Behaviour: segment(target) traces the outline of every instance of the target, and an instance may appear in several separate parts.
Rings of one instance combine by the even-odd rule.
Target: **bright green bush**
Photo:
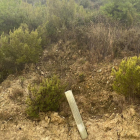
[[[28,27],[26,24],[22,24],[20,27],[12,32],[10,30],[9,36],[5,36],[3,33],[1,36],[0,45],[1,43],[1,51],[4,56],[4,61],[9,61],[13,63],[18,66],[21,64],[30,63],[34,62],[33,63],[37,62],[39,58],[39,54],[40,54],[42,49],[41,48],[41,39],[38,35],[38,34],[37,30],[29,32]]]
[[[12,32],[10,31],[9,35],[4,35],[4,33],[1,35],[0,42],[0,81],[5,77],[12,73],[16,72],[18,70],[22,70],[24,66],[25,63],[35,63],[37,62],[42,51],[41,44],[41,39],[38,34],[37,30],[29,32],[28,27],[26,24],[22,24],[18,29],[16,29]]]
[[[40,84],[39,86],[35,85],[30,85],[28,89],[29,91],[29,96],[26,101],[28,107],[27,108],[26,112],[29,117],[39,117],[39,112],[56,111],[60,110],[59,109],[60,104],[64,98],[64,90],[66,86],[61,84],[60,80],[55,76],[51,77],[53,78],[48,79],[44,79]]]
[[[125,60],[121,60],[123,61],[121,63],[118,71],[115,71],[115,69],[112,69],[112,75],[116,76],[115,77],[115,79],[113,85],[113,89],[117,92],[123,95],[131,97],[138,96],[140,96],[140,57],[138,57],[134,56],[136,57],[132,57]]]

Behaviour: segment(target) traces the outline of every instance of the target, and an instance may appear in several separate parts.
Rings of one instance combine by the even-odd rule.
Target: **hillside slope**
[[[126,101],[124,97],[113,92],[112,87],[113,77],[111,76],[111,72],[112,68],[118,69],[118,66],[122,59],[116,59],[112,61],[108,59],[101,63],[94,63],[91,58],[88,51],[77,50],[76,46],[71,41],[64,43],[60,43],[52,45],[51,49],[45,49],[43,56],[40,57],[40,62],[35,65],[32,64],[25,67],[21,74],[10,75],[0,86],[0,132],[1,140],[79,140],[81,139],[67,101],[62,104],[58,113],[54,112],[40,113],[40,119],[31,120],[26,116],[25,112],[26,106],[25,102],[28,95],[28,83],[40,83],[41,79],[45,77],[50,77],[54,74],[57,74],[63,82],[67,82],[68,86],[66,90],[72,89],[74,95],[81,114],[88,133],[88,140],[140,140],[140,118],[139,101]]]

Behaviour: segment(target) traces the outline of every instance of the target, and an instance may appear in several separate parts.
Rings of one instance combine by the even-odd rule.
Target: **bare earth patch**
[[[12,75],[7,78],[0,86],[0,140],[81,140],[81,138],[77,128],[71,112],[67,102],[62,103],[60,108],[60,112],[54,112],[40,113],[40,119],[30,120],[25,113],[26,106],[25,102],[28,95],[28,83],[38,83],[42,80],[40,78],[49,77],[53,74],[57,74],[60,76],[61,80],[68,83],[68,87],[67,90],[72,89],[74,95],[82,117],[88,133],[88,137],[87,140],[140,140],[140,112],[139,101],[132,102],[131,104],[122,96],[115,93],[112,89],[112,84],[113,78],[111,75],[111,69],[115,68],[117,71],[120,61],[119,59],[112,62],[105,62],[98,64],[94,64],[88,61],[87,54],[80,56],[81,51],[70,50],[69,46],[69,42],[63,46],[56,46],[51,50],[45,50],[43,55],[40,61],[36,66],[32,65],[26,68],[21,75],[17,76]]]

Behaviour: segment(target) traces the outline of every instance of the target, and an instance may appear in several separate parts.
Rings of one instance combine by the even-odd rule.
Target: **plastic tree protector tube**
[[[71,90],[70,90],[66,92],[65,93],[66,97],[68,101],[70,107],[74,118],[77,125],[77,127],[80,133],[82,139],[88,138],[87,137],[87,133],[84,125],[82,119],[78,108],[74,98],[73,94]]]

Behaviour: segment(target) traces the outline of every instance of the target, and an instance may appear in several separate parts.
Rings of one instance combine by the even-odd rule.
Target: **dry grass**
[[[85,58],[82,57],[77,60],[78,64],[82,64],[80,65],[85,64],[86,61]]]
[[[14,89],[13,89],[11,93],[10,93],[8,97],[12,100],[14,101],[17,100],[21,99],[23,96],[23,90],[19,89],[20,88],[16,88]]]
[[[122,29],[124,28],[118,25],[111,25],[113,26],[102,24],[91,24],[90,26],[76,29],[75,34],[76,41],[78,45],[78,49],[80,49],[82,53],[80,54],[83,55],[88,52],[89,53],[88,57],[89,57],[90,62],[99,62],[105,59],[109,59],[111,60],[117,57],[124,57],[122,53],[123,52],[132,52],[136,55],[138,55],[140,51],[140,47],[139,49],[140,43],[140,39],[139,41],[140,33],[140,29],[136,27],[134,27],[127,29]]]
[[[42,81],[42,77],[39,75],[38,75],[35,77],[34,78],[32,82],[34,84],[40,84]]]
[[[12,85],[11,84],[10,80],[6,80],[2,83],[2,87],[4,88],[8,88]]]
[[[138,55],[140,51],[139,44],[140,46],[140,41],[139,39],[140,35],[140,31],[139,29],[135,27],[136,28],[132,28],[127,30],[118,30],[118,34],[117,32],[116,37],[114,40],[113,45],[117,52],[118,51],[123,51],[121,50],[127,51],[125,52],[131,51],[136,55]]]
[[[86,77],[84,73],[79,73],[78,78],[78,82],[84,82],[85,81],[85,77]]]
[[[88,62],[90,61],[86,61],[84,65],[83,64],[83,69],[84,71],[88,71],[92,69],[90,68],[92,67],[90,63]]]
[[[110,49],[109,51],[111,40],[110,31],[103,25],[97,25],[95,26],[91,25],[91,26],[86,28],[86,30],[84,26],[83,30],[79,29],[77,32],[77,38],[76,38],[78,43],[78,47],[79,45],[81,50],[82,49],[84,54],[85,51],[89,51],[89,57],[90,61],[96,61],[96,62],[101,60],[102,59],[110,53]]]
[[[8,121],[9,119],[13,117],[10,113],[11,112],[5,111],[0,111],[0,120],[4,120]]]

